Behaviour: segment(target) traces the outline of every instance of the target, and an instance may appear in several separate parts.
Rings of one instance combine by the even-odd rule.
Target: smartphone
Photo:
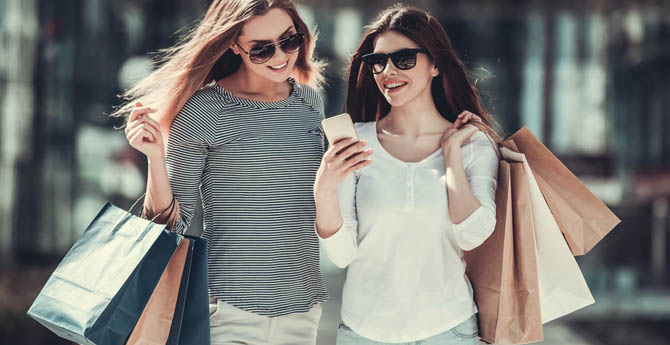
[[[352,119],[348,113],[343,113],[338,115],[324,119],[322,122],[322,126],[328,141],[331,145],[342,139],[348,138],[352,138],[357,141],[359,140],[358,136],[355,130]]]

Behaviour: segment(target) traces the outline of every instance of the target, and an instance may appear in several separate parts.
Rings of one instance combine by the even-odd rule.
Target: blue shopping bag
[[[165,225],[157,224],[107,203],[90,224],[53,273],[28,311],[29,315],[61,337],[80,344],[103,345],[123,345],[138,320],[172,255],[183,237],[165,230]]]

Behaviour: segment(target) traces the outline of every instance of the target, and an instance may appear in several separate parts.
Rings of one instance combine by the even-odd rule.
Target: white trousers
[[[315,345],[318,326],[322,311],[321,303],[316,305],[309,311],[304,313],[296,313],[278,317],[268,317],[245,311],[219,300],[210,304],[210,321],[211,345]]]

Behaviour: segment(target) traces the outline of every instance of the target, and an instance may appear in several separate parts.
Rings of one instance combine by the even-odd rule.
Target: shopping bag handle
[[[176,205],[176,199],[173,193],[171,202],[169,206],[163,210],[157,213],[150,221],[153,222],[164,213],[169,209],[168,219],[170,218],[173,212]],[[132,214],[137,204],[146,197],[146,193],[145,193],[137,199],[133,204],[131,207],[128,212]],[[144,206],[139,216],[145,219],[144,215]]]

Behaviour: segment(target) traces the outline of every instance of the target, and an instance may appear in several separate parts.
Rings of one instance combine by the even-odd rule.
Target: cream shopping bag
[[[530,192],[535,237],[537,266],[540,297],[540,310],[543,324],[578,310],[595,302],[578,265],[564,237],[545,200],[524,154],[513,151],[505,147],[501,147],[501,154],[508,161],[522,162],[525,168]],[[513,141],[508,141],[505,146],[515,147]]]

